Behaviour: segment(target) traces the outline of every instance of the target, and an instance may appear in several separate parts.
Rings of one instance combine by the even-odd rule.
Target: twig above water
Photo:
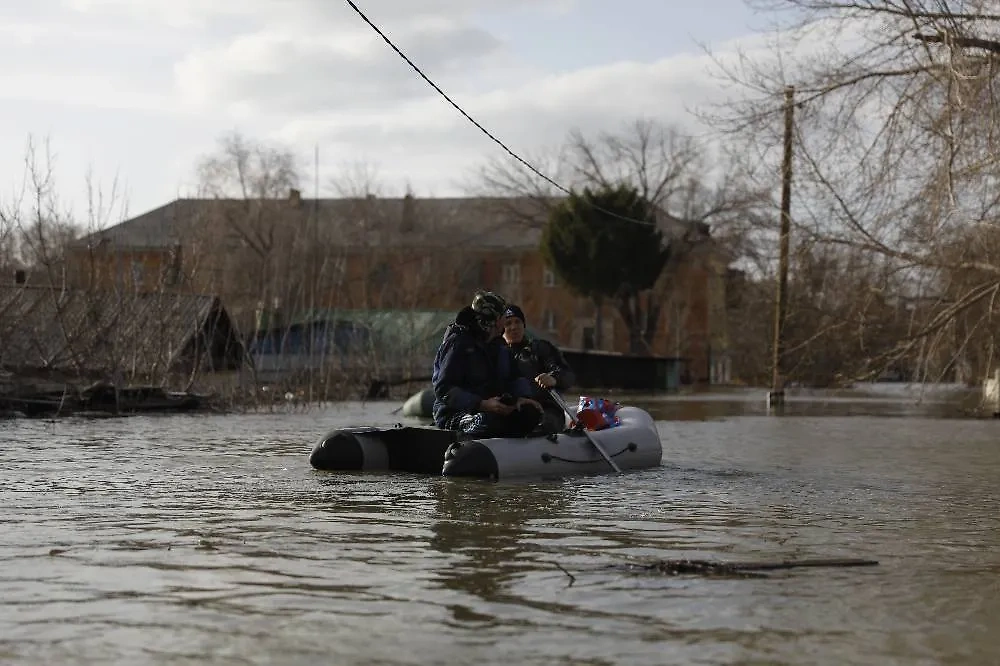
[[[563,572],[571,580],[566,587],[570,587],[575,583],[576,577],[572,574],[560,564],[557,562],[552,562],[552,564]]]

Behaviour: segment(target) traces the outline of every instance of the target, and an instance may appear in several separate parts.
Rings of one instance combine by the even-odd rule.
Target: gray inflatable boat
[[[662,445],[654,420],[645,410],[626,406],[618,410],[619,426],[595,432],[568,430],[558,434],[513,438],[460,439],[457,433],[428,426],[383,428],[365,427],[339,429],[328,433],[314,448],[308,460],[315,469],[338,471],[402,472],[496,479],[532,476],[562,476],[613,472],[587,435],[593,437],[622,471],[654,467],[661,464]]]

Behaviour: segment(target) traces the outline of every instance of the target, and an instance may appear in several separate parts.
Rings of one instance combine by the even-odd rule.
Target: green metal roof
[[[293,326],[338,321],[350,321],[366,328],[371,332],[373,346],[380,350],[389,351],[405,356],[433,356],[448,324],[452,323],[457,313],[453,311],[433,310],[361,309],[315,308],[300,311],[283,321],[281,328]],[[551,339],[527,326],[528,336],[536,338]],[[262,328],[267,328],[266,322]]]

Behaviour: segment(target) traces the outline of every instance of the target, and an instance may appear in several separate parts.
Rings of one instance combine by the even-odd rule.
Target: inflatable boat
[[[636,407],[623,407],[616,412],[621,425],[598,431],[567,430],[558,434],[511,438],[461,439],[458,433],[427,426],[398,426],[390,428],[360,427],[340,429],[328,433],[311,452],[309,462],[315,469],[340,471],[401,472],[495,479],[531,476],[563,476],[579,474],[609,473],[613,470],[591,441],[592,436],[622,471],[659,466],[661,462],[662,446],[654,421],[648,413]]]
[[[415,418],[431,418],[433,413],[434,393],[432,388],[426,388],[409,397],[404,403],[401,409],[403,416]]]

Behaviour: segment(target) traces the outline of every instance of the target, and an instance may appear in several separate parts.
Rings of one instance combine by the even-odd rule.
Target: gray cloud
[[[705,75],[707,58],[667,58],[654,63],[626,63],[577,71],[566,75],[539,78],[516,87],[464,98],[463,109],[512,146],[535,146],[562,142],[570,130],[598,131],[644,116],[687,127],[694,133],[702,129],[687,109],[719,98],[719,89]],[[501,150],[439,97],[431,97],[397,109],[390,109],[378,114],[321,114],[292,121],[285,125],[281,135],[287,140],[326,140],[371,145],[391,150],[396,145],[425,148],[444,144],[477,145],[480,152]]]
[[[687,109],[720,99],[718,87],[705,74],[708,58],[678,57],[651,63],[625,63],[536,79],[517,87],[466,98],[462,106],[513,150],[529,160],[552,155],[566,139],[570,130],[578,129],[587,134],[624,129],[641,116],[677,126],[683,132],[698,134],[706,130]],[[326,173],[335,173],[337,162],[369,159],[377,163],[386,181],[397,188],[408,180],[422,193],[460,193],[486,159],[506,157],[504,151],[439,98],[430,98],[378,113],[334,113],[294,119],[276,133],[276,138],[290,145],[322,147]],[[536,166],[561,183],[551,160],[543,160]]]
[[[263,19],[266,24],[293,24],[314,26],[318,23],[326,21],[342,24],[349,15],[360,21],[346,3],[337,0],[49,0],[40,0],[46,3],[58,2],[63,6],[80,13],[125,17],[156,23],[166,22],[172,25],[213,25],[224,28],[225,22],[237,18]],[[536,11],[571,6],[577,0],[356,0],[356,5],[374,21],[385,21],[397,26],[417,17],[460,17],[481,12],[507,11],[521,7],[529,7]]]
[[[260,33],[240,39],[224,48],[192,53],[175,67],[175,84],[188,101],[208,105],[241,103],[263,112],[308,113],[395,102],[425,94],[426,86],[404,62],[380,40],[372,36],[349,42],[336,33],[325,36],[319,33],[307,36]],[[446,78],[466,73],[500,51],[502,44],[485,30],[454,24],[415,25],[399,33],[399,39],[412,59],[433,76]]]

